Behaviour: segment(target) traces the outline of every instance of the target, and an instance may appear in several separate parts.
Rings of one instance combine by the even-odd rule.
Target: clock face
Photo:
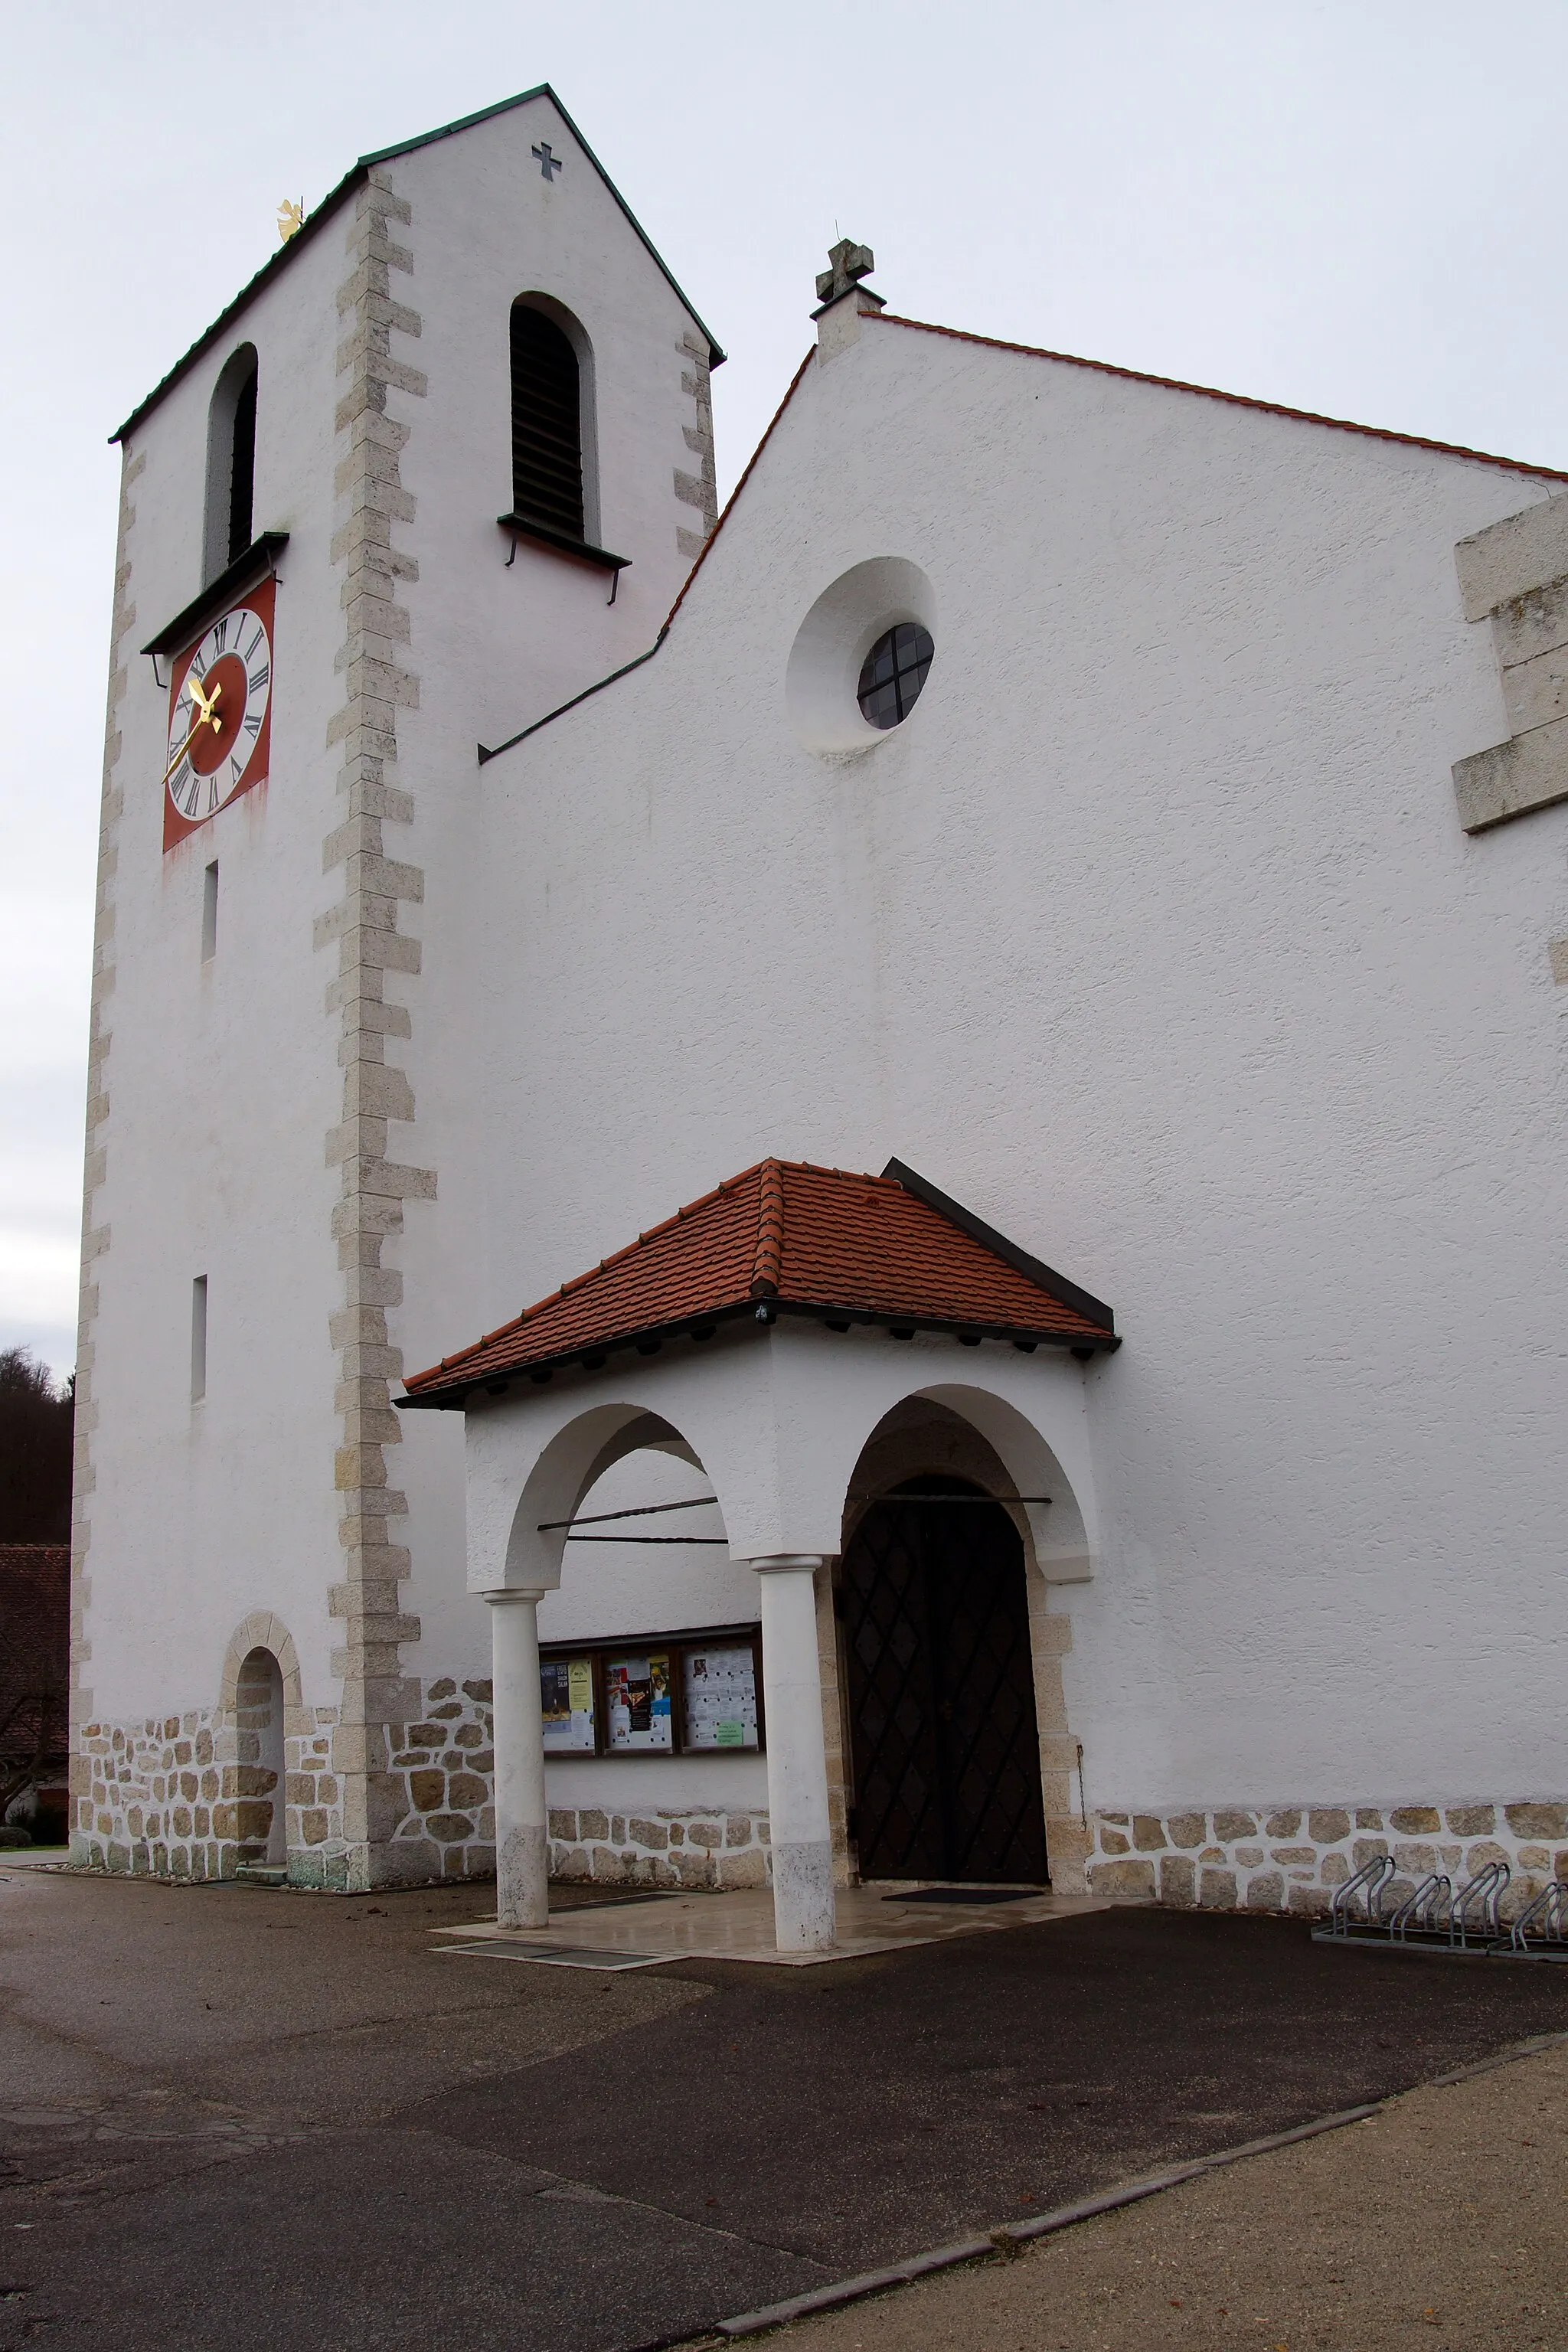
[[[210,625],[196,645],[175,661],[171,680],[167,743],[163,840],[165,851],[213,817],[221,808],[267,778],[269,752],[274,583],[269,578]]]

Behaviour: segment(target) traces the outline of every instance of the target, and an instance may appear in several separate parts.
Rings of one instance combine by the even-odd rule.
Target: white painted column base
[[[828,1951],[835,1944],[836,1916],[814,1584],[821,1556],[795,1555],[752,1559],[761,1585],[763,1667],[776,1948],[782,1952]]]
[[[492,1680],[498,1922],[501,1927],[544,1927],[548,1923],[548,1839],[537,1619],[538,1591],[497,1590],[483,1595],[492,1611]]]

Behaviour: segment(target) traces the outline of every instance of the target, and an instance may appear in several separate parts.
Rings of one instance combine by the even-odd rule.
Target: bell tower
[[[649,646],[716,518],[710,371],[724,356],[552,92],[544,87],[356,163],[127,421],[102,827],[80,1337],[75,1832],[83,1858],[177,1875],[216,1875],[269,1856],[299,1882],[343,1887],[489,1873],[491,1832],[465,1761],[409,1763],[408,1730],[482,1673],[488,1629],[461,1616],[463,1510],[451,1433],[405,1433],[390,1402],[399,1373],[484,1295],[463,1241],[473,1222],[472,1118],[490,1079],[475,1044],[468,897],[484,771],[479,756]],[[238,1698],[271,1655],[287,1727],[287,1786],[257,1759]],[[163,1748],[204,1742],[215,1786],[174,1803]]]

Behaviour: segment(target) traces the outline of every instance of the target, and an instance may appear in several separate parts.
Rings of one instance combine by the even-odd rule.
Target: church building
[[[358,163],[126,420],[99,869],[79,1363],[71,1733],[72,1854],[83,1867],[348,1890],[497,1876],[502,1922],[541,1923],[551,1877],[700,1889],[771,1885],[781,1949],[830,1948],[837,1889],[863,1881],[1026,1886],[1311,1914],[1374,1852],[1414,1880],[1507,1861],[1517,1896],[1568,1871],[1564,1033],[1568,970],[1568,475],[897,315],[847,239],[817,279],[805,354],[721,519],[716,505],[710,374],[725,355],[548,87]]]

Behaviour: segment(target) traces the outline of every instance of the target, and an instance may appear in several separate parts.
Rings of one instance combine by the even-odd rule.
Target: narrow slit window
[[[191,1352],[191,1395],[193,1402],[203,1400],[206,1391],[207,1317],[208,1283],[205,1275],[194,1278],[192,1289]]]
[[[513,510],[518,517],[581,541],[584,536],[584,516],[581,376],[577,354],[564,331],[540,310],[520,299],[510,312],[510,347]]]
[[[205,868],[202,920],[202,961],[210,961],[216,954],[218,908],[218,864],[215,861]]]
[[[254,366],[240,385],[235,406],[229,490],[227,562],[234,562],[252,544],[258,377]]]

